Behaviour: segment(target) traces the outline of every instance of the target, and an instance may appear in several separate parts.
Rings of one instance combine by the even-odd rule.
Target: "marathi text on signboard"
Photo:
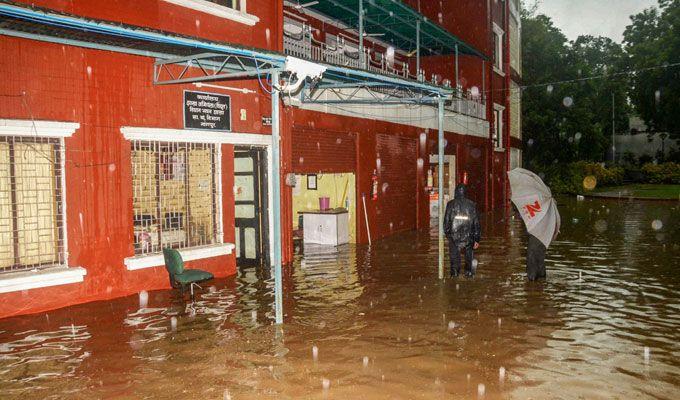
[[[188,91],[184,91],[184,127],[187,129],[197,129],[227,131],[231,131],[231,105],[229,96],[211,93]]]

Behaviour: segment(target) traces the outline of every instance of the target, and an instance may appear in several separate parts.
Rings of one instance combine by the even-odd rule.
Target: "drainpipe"
[[[444,206],[443,186],[444,172],[443,168],[444,164],[444,98],[440,97],[438,100],[438,126],[439,130],[438,135],[438,274],[440,280],[444,278]]]
[[[363,4],[363,0],[359,0],[359,39],[359,50],[360,64],[362,68],[366,68],[364,53],[364,43],[363,39],[364,35],[364,26],[363,15],[364,11]]]
[[[274,246],[273,263],[275,278],[275,306],[276,324],[283,324],[282,285],[282,276],[281,257],[282,253],[281,234],[281,204],[280,169],[280,140],[279,91],[278,87],[279,81],[279,71],[276,70],[271,73],[272,85],[271,103],[272,109],[272,172],[273,204],[273,241]]]
[[[458,44],[455,44],[455,83],[456,87],[455,89],[457,94],[460,95],[458,92],[459,84],[459,53]]]

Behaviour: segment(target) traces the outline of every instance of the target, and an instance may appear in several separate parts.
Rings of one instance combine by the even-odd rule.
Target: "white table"
[[[337,246],[343,244],[349,243],[349,215],[347,209],[341,208],[325,210],[300,211],[299,213],[303,215],[303,228],[304,232],[303,239],[304,243]]]

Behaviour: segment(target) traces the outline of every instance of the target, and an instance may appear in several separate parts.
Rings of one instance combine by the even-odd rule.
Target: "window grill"
[[[215,171],[216,155],[216,148],[213,144],[193,143],[175,143],[152,141],[132,141],[133,208],[134,212],[134,241],[136,254],[148,254],[160,252],[163,247],[185,248],[219,243],[216,200],[217,176]]]
[[[234,9],[235,10],[240,10],[241,8],[240,0],[206,0],[209,2],[214,3],[218,5],[223,6]]]
[[[34,137],[0,136],[0,273],[44,268],[49,266],[65,264],[65,247],[63,223],[62,162],[62,143],[60,139]]]

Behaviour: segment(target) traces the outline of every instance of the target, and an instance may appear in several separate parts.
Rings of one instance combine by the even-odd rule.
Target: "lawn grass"
[[[597,188],[587,194],[606,196],[619,196],[619,192],[621,197],[630,197],[652,199],[680,200],[680,185],[666,184],[632,184],[622,186]]]

